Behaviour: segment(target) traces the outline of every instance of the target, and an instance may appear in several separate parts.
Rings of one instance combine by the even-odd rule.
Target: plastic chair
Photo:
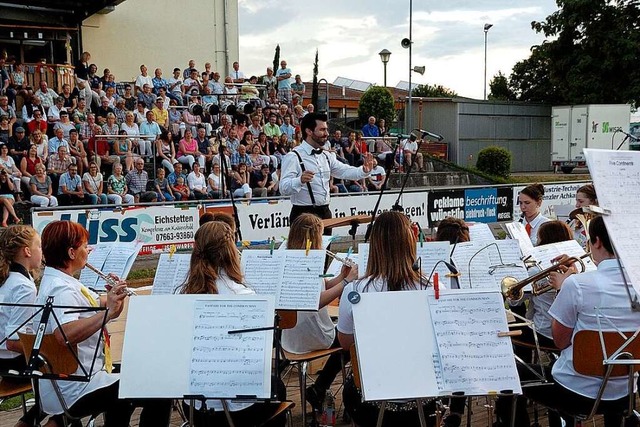
[[[328,349],[313,351],[301,354],[290,353],[283,349],[282,351],[284,359],[297,369],[298,373],[300,390],[300,395],[302,410],[302,425],[307,426],[306,405],[306,384],[308,366],[310,362],[342,351],[341,347]],[[279,325],[281,329],[290,329],[296,326],[297,322],[297,311],[277,311],[280,318]],[[343,382],[344,380],[344,368],[343,370]]]
[[[40,348],[39,357],[42,363],[42,371],[47,374],[70,375],[75,373],[78,368],[78,363],[66,345],[59,342],[54,334],[47,334],[43,336]],[[73,416],[69,413],[67,404],[56,380],[51,381],[57,397],[63,409],[65,426],[70,421],[73,423],[80,422],[82,418]],[[29,361],[35,342],[36,336],[33,334],[18,332],[19,339],[25,351],[25,357]],[[93,426],[95,418],[98,414],[92,414],[86,426]],[[72,346],[73,353],[77,352],[75,346]],[[40,399],[37,395],[35,399]],[[35,381],[39,381],[36,377]]]
[[[607,383],[611,377],[628,376],[629,390],[629,395],[634,396],[634,373],[640,370],[640,338],[633,336],[640,331],[624,332],[604,332],[588,330],[584,330],[576,333],[573,340],[574,367],[577,373],[587,376],[602,378],[602,382],[592,408],[588,414],[577,414],[563,413],[575,419],[574,427],[581,426],[586,421],[591,419],[599,412],[599,408]],[[634,410],[635,398],[631,398],[626,416],[634,416]],[[626,344],[625,348],[612,358],[629,338],[633,338]]]

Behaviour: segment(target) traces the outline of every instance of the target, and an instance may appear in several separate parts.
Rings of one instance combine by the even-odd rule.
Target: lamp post
[[[408,112],[408,117],[404,118],[407,123],[407,132],[410,133],[412,129],[412,74],[412,12],[412,0],[410,0],[409,3],[410,8],[409,13],[409,40],[410,42],[408,47],[409,51],[409,81]]]
[[[384,87],[387,87],[387,62],[388,64],[390,58],[391,52],[386,49],[383,49],[383,50],[379,52],[380,57],[383,64],[384,72]]]
[[[484,78],[483,82],[484,90],[484,100],[487,100],[487,43],[488,33],[489,29],[494,25],[486,22],[484,25]]]

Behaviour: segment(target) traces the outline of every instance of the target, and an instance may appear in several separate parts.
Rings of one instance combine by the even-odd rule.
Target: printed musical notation
[[[570,240],[561,242],[548,244],[535,247],[532,253],[533,258],[540,263],[540,269],[546,269],[552,266],[553,264],[551,260],[560,256],[563,255],[573,256],[577,258],[585,254],[585,252],[581,245],[576,240]],[[587,257],[582,259],[585,266],[586,271],[592,271],[598,269],[591,259]]]
[[[611,241],[636,293],[640,295],[640,258],[636,255],[640,249],[640,228],[635,225],[637,221],[637,203],[640,198],[640,151],[623,151],[584,149],[585,155],[597,194],[599,206],[608,210],[604,220]]]
[[[159,258],[152,289],[152,295],[173,294],[177,288],[181,286],[187,278],[189,271],[191,259],[191,254],[175,254],[171,255],[166,253],[162,253]]]
[[[270,250],[244,250],[242,254],[242,266],[248,286],[254,289],[258,295],[274,295],[276,299],[276,308],[281,309],[304,310],[318,310],[320,293],[323,288],[322,277],[325,254],[325,250],[310,250],[308,254],[303,250],[291,250],[275,251],[271,254]]]
[[[484,223],[469,223],[469,235],[471,241],[479,241],[485,244],[491,243],[496,240],[488,224]]]
[[[107,274],[112,272],[122,279],[126,279],[137,256],[144,243],[137,241],[125,243],[120,242],[116,243],[100,243],[93,246],[87,261],[92,265]],[[99,278],[97,274],[85,267],[81,272],[80,277],[81,283],[90,288],[100,290],[105,290],[105,281]]]
[[[510,340],[508,337],[498,337],[499,332],[508,330],[502,297],[499,292],[459,292],[443,291],[437,301],[432,294],[429,299],[429,305],[435,338],[439,352],[437,365],[441,368],[442,390],[455,391],[464,391],[468,394],[485,394],[491,391],[510,389],[520,392],[520,385]]]
[[[493,276],[488,274],[491,263],[488,250],[482,250],[486,245],[481,242],[463,242],[456,245],[452,258],[460,273],[459,281],[461,289],[496,289],[496,285]]]
[[[265,369],[265,360],[270,363],[270,353],[271,343],[267,341],[267,331],[229,334],[229,330],[237,330],[263,327],[272,324],[273,314],[268,312],[268,301],[250,300],[237,301],[225,300],[197,300],[194,304],[194,314],[193,333],[189,374],[190,391],[195,394],[202,394],[208,397],[228,398],[240,395],[263,395],[265,384],[269,384],[270,374]]]

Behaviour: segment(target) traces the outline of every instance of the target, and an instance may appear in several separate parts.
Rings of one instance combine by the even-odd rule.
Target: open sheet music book
[[[250,249],[242,251],[241,260],[247,286],[255,290],[258,295],[275,295],[277,309],[317,311],[319,306],[320,294],[324,287],[323,271],[326,252],[322,250],[311,250],[307,252],[303,250],[277,250],[277,251]]]
[[[87,262],[101,271],[106,274],[113,273],[123,280],[126,279],[139,252],[143,245],[143,242],[138,241],[128,242],[129,243],[119,242],[100,243],[92,245],[93,249],[89,254]],[[100,279],[96,273],[86,267],[81,270],[79,281],[89,288],[100,291],[104,291],[106,284],[104,280]]]
[[[361,293],[361,301],[353,306],[356,346],[364,399],[368,401],[377,400],[407,399],[450,395],[454,392],[464,392],[468,395],[482,395],[509,389],[520,395],[521,389],[510,338],[497,336],[499,332],[508,331],[503,299],[499,292],[460,290],[443,290],[436,301],[433,290],[419,291],[383,292]]]
[[[191,259],[191,254],[174,254],[162,253],[159,258],[153,283],[152,291],[152,295],[174,294],[176,289],[182,285],[188,276]]]

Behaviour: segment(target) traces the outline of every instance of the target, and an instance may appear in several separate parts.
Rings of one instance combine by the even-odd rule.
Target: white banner
[[[543,202],[540,211],[543,216],[553,218],[556,216],[553,212],[552,206],[561,205],[575,205],[576,201],[575,197],[577,189],[590,182],[586,181],[584,182],[561,184],[543,184],[545,191],[543,198]],[[518,203],[518,194],[526,186],[513,186],[513,203],[514,213],[513,217],[515,220],[519,219],[521,212]]]
[[[137,240],[143,242],[143,247],[139,254],[146,254],[163,249],[170,245],[176,245],[178,249],[192,247],[195,232],[198,227],[199,211],[196,206],[187,207],[165,206],[147,206],[136,208],[117,210],[110,209],[35,211],[32,215],[33,226],[40,234],[48,223],[57,220],[67,220],[79,223],[88,230],[90,235],[89,244],[109,242],[130,242]]]

